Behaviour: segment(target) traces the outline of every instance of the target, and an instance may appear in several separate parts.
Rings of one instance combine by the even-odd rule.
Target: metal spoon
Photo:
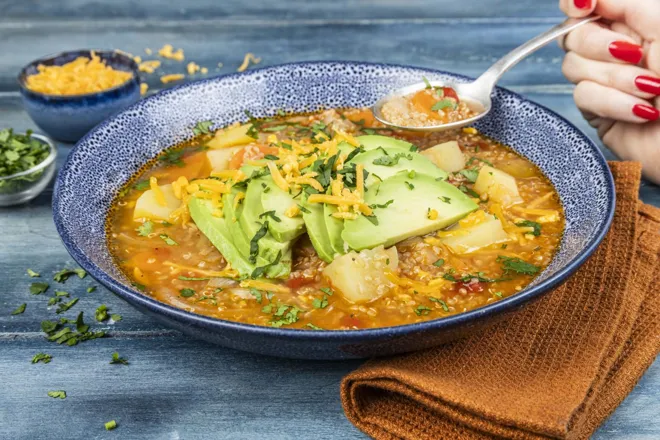
[[[579,20],[569,19],[532,39],[508,53],[500,59],[491,67],[473,82],[467,83],[462,83],[431,81],[430,86],[450,87],[455,90],[460,100],[466,103],[469,108],[479,114],[463,120],[422,127],[415,127],[401,126],[388,121],[384,117],[381,112],[382,106],[392,98],[410,95],[427,87],[425,82],[415,84],[399,89],[377,101],[372,108],[375,118],[384,124],[394,128],[416,131],[439,131],[457,128],[469,125],[484,117],[492,108],[491,96],[497,82],[503,74],[527,56],[556,39],[587,23],[599,20],[600,16],[591,16]]]

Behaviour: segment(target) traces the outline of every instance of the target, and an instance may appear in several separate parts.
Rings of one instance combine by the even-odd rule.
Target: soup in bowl
[[[424,76],[433,80],[450,78],[442,73],[406,67],[349,63],[313,63],[282,66],[190,84],[151,97],[100,126],[76,146],[58,179],[54,207],[57,227],[73,257],[90,273],[129,302],[192,335],[237,348],[288,357],[337,358],[390,354],[434,346],[486,326],[566,279],[594,249],[610,225],[613,200],[612,181],[602,156],[587,138],[559,116],[504,90],[497,91],[494,112],[476,126],[456,131],[426,134],[392,130],[379,124],[366,107],[385,92]]]

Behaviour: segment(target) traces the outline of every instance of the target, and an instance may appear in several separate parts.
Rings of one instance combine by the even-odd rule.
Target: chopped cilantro
[[[378,218],[374,215],[364,215],[365,218],[370,221],[373,225],[378,226]]]
[[[141,291],[145,291],[146,290],[146,286],[144,284],[132,282],[132,286]]]
[[[24,313],[24,312],[26,309],[26,303],[22,303],[24,304],[19,305],[15,310],[11,312],[11,315],[16,315]]]
[[[122,316],[118,314],[111,314],[111,319],[115,322],[121,321],[122,320]]]
[[[53,278],[56,282],[63,283],[67,281],[70,276],[76,274],[81,280],[88,274],[82,269],[63,269],[55,274]]]
[[[150,188],[150,184],[149,180],[143,180],[138,182],[133,185],[133,189],[134,189],[138,191],[144,191]]]
[[[192,130],[195,136],[199,136],[203,134],[210,134],[209,130],[210,128],[213,124],[213,122],[209,120],[205,121],[198,122]]]
[[[58,390],[56,391],[48,391],[47,395],[50,397],[54,398],[65,399],[67,396],[65,391],[63,390]]]
[[[108,363],[113,364],[117,364],[128,365],[129,363],[127,359],[125,358],[120,357],[118,352],[114,352],[113,354],[112,352],[112,358],[110,362]]]
[[[313,298],[312,304],[315,309],[323,309],[327,307],[328,305],[328,300],[326,295],[324,295],[321,299],[317,298]]]
[[[159,234],[159,237],[163,240],[164,240],[167,245],[172,246],[178,246],[178,243],[172,239],[166,234]]]
[[[252,294],[255,298],[257,302],[257,303],[261,304],[263,299],[262,292],[255,288],[250,288],[250,294]]]
[[[448,98],[444,98],[434,104],[431,108],[432,111],[437,111],[442,110],[446,108],[450,108],[455,109],[456,107],[456,102],[453,100]]]
[[[502,244],[501,247],[501,249],[507,249],[508,245],[509,244],[504,243],[506,244]]]
[[[419,305],[414,310],[417,316],[421,316],[423,315],[425,316],[429,314],[432,310],[432,309],[428,307],[423,305]]]
[[[445,203],[450,204],[451,204],[451,198],[446,196],[440,196],[442,197],[438,197],[438,199]]]
[[[269,217],[279,223],[281,220],[276,214],[274,210],[270,210],[272,211],[266,211],[259,215],[259,218]]]
[[[31,277],[33,278],[36,277],[40,277],[40,274],[36,272],[31,269],[28,268],[27,270],[27,274]]]
[[[40,352],[35,355],[32,359],[31,363],[34,364],[41,362],[45,364],[50,363],[52,359],[52,356],[48,354],[42,353]]]
[[[91,286],[86,289],[87,293],[93,293],[95,291],[97,287],[95,286]]]
[[[409,160],[413,160],[413,156],[410,154],[402,153],[398,153],[394,156],[390,156],[386,154],[386,155],[376,158],[373,162],[374,165],[387,166],[392,166],[397,165],[402,158]]]
[[[50,321],[46,320],[41,322],[41,328],[44,333],[50,333],[54,331],[58,328],[59,324],[58,322],[54,321]]]
[[[324,330],[324,329],[315,325],[311,323],[309,323],[305,326],[313,330]]]
[[[56,291],[54,292],[56,297],[70,297],[70,294],[68,292],[64,291]]]
[[[173,150],[169,150],[164,153],[159,157],[159,161],[164,164],[168,166],[172,166],[183,167],[186,165],[182,159],[182,157],[186,151],[182,149],[175,149]]]
[[[196,294],[195,290],[189,288],[185,288],[180,290],[180,296],[186,298],[188,298],[193,296]]]
[[[405,181],[405,183],[409,189],[409,190],[413,190],[415,188],[413,184],[407,181]]]
[[[279,157],[271,154],[268,154],[264,156],[264,159],[271,160],[271,161],[275,161],[279,160]]]
[[[299,313],[303,311],[295,306],[281,304],[277,306],[277,307],[270,322],[271,326],[278,328],[287,325],[293,324],[299,320]],[[261,309],[266,313],[271,313],[274,305],[270,304]]]
[[[323,287],[319,289],[319,290],[330,296],[334,295],[333,294],[332,290],[328,287]]]
[[[497,257],[497,261],[502,263],[505,275],[513,272],[515,273],[527,275],[535,275],[542,269],[539,267],[526,262],[519,258],[515,257],[507,257],[501,255]]]
[[[263,266],[256,267],[251,274],[251,278],[255,279],[260,277],[271,267],[277,266],[276,265],[280,262],[282,255],[282,251],[280,250],[277,255],[275,259],[270,263]]]
[[[478,198],[480,197],[478,193],[464,185],[461,185],[457,188],[461,191],[469,196],[473,198]]]
[[[449,309],[445,301],[441,299],[433,297],[428,297],[428,299],[432,302],[434,302],[440,304],[444,311],[448,313]]]
[[[433,87],[429,81],[426,77],[422,76],[422,79],[426,86],[426,89],[432,89]]]
[[[58,314],[66,312],[78,302],[78,298],[75,298],[70,301],[65,303],[59,303],[56,312]]]
[[[203,281],[210,280],[210,278],[206,277],[194,277],[178,276],[179,281],[180,280],[187,281]]]
[[[254,235],[250,242],[250,249],[249,260],[252,264],[256,263],[257,258],[259,251],[259,240],[267,234],[268,230],[268,221],[266,220],[261,226],[259,230]]]
[[[102,304],[96,309],[95,314],[95,319],[99,322],[103,322],[107,320],[109,316],[108,315],[108,307],[104,304]]]
[[[439,259],[433,263],[434,266],[439,267],[443,266],[445,264],[445,260],[441,258]]]
[[[153,223],[150,221],[146,221],[140,225],[136,230],[139,236],[147,236],[153,232]]]
[[[479,172],[478,170],[474,169],[466,169],[459,171],[459,174],[465,177],[468,181],[472,183],[476,182]]]
[[[382,209],[386,208],[393,203],[394,203],[394,200],[390,199],[392,200],[388,200],[386,203],[382,204],[374,204],[368,206],[372,209],[374,209],[378,208]]]
[[[347,156],[344,162],[345,163],[347,163],[351,161],[356,155],[361,153],[365,151],[363,145],[352,150]]]
[[[486,164],[492,167],[494,167],[493,163],[485,159],[480,158],[475,156],[473,156],[467,161],[466,166],[470,167],[469,166],[476,161],[478,161]],[[479,151],[477,150],[476,150],[477,152]]]
[[[76,320],[73,322],[76,326],[76,330],[80,333],[84,333],[88,331],[89,329],[89,325],[85,324],[83,316],[84,312],[82,310],[77,316]]]
[[[516,226],[523,227],[532,227],[534,231],[530,232],[533,236],[540,236],[542,227],[541,224],[530,220],[524,220],[524,221],[517,223],[516,222]]]
[[[49,284],[45,282],[35,282],[31,284],[29,289],[31,294],[36,295],[46,292],[49,286]]]
[[[499,298],[502,298],[503,294],[501,291],[499,292],[495,292],[492,294]]]

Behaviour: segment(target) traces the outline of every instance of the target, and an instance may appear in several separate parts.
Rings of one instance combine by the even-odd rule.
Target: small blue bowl
[[[76,50],[47,56],[33,61],[23,68],[18,77],[22,99],[24,107],[32,119],[41,129],[52,137],[60,141],[73,143],[77,141],[94,127],[104,120],[138,101],[140,97],[140,83],[137,64],[131,57],[116,51],[92,51],[114,69],[132,72],[132,77],[124,83],[111,89],[93,93],[77,95],[50,95],[32,91],[26,87],[26,77],[38,73],[37,69],[39,65],[49,66],[66,64],[82,56],[90,58],[92,50]]]
[[[580,267],[603,239],[612,221],[615,200],[614,183],[605,159],[591,140],[565,119],[548,109],[502,88],[496,89],[490,114],[475,124],[478,130],[508,145],[540,167],[555,186],[565,209],[566,229],[558,252],[548,268],[520,293],[468,312],[435,320],[402,326],[348,331],[321,331],[263,327],[212,318],[188,312],[160,302],[132,287],[131,282],[113,263],[105,236],[105,222],[113,199],[132,175],[164,149],[190,138],[196,122],[212,120],[217,128],[245,119],[244,110],[249,110],[257,117],[272,116],[280,109],[290,112],[305,112],[331,107],[368,107],[389,91],[419,81],[421,77],[439,81],[468,81],[466,77],[435,70],[405,66],[347,62],[317,62],[289,64],[204,80],[172,88],[145,99],[97,127],[74,147],[59,174],[53,197],[54,221],[65,246],[76,261],[97,280],[130,304],[189,335],[241,350],[292,358],[335,359],[388,355],[428,348],[448,342],[487,327],[558,286]]]

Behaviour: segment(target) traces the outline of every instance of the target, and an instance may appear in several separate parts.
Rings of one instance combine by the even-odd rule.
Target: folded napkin
[[[588,438],[626,396],[660,351],[660,209],[643,204],[637,199],[641,175],[639,165],[632,163],[610,163],[618,191],[614,223],[605,240],[586,264],[561,287],[484,332],[435,349],[389,358],[371,360],[344,378],[341,387],[342,404],[349,420],[367,434],[377,439],[476,439],[498,437],[525,439],[563,438],[572,439]]]

